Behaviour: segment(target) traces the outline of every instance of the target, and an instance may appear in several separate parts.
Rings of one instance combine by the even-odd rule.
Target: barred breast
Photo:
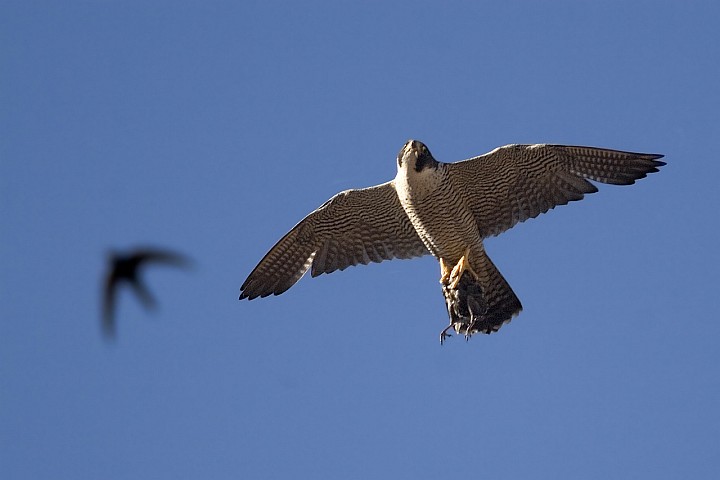
[[[465,203],[462,197],[458,195],[448,173],[446,164],[438,162],[435,168],[425,168],[418,172],[413,168],[400,169],[395,180],[396,189],[402,206],[415,229],[428,249],[435,257],[443,258],[447,263],[456,264],[466,251],[467,246],[477,244],[481,241],[472,212]]]

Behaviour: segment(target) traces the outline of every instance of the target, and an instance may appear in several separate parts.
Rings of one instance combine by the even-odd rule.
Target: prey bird
[[[519,223],[598,190],[590,181],[619,185],[629,185],[664,166],[663,155],[629,152],[591,147],[543,144],[503,146],[483,155],[454,163],[438,162],[422,142],[410,139],[398,153],[396,179],[376,186],[340,192],[304,218],[273,246],[240,287],[240,300],[284,293],[310,269],[313,277],[352,266],[397,258],[404,259],[431,254],[440,261],[440,281],[450,321],[440,335],[441,344],[451,329],[467,338],[474,334],[496,332],[522,310],[521,302],[486,253],[482,239],[500,234]]]
[[[146,248],[124,253],[111,252],[109,256],[109,264],[105,279],[103,293],[103,310],[102,321],[103,331],[107,338],[114,337],[116,328],[115,321],[115,302],[120,284],[127,284],[132,288],[144,306],[148,309],[155,308],[156,302],[141,279],[140,272],[145,265],[152,264],[163,264],[177,266],[187,266],[189,262],[187,258],[175,252],[157,249]]]

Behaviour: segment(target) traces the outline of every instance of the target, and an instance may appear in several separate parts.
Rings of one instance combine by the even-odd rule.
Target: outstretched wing
[[[337,194],[303,219],[268,252],[241,286],[240,299],[246,298],[250,299],[283,293],[298,281],[310,267],[312,276],[344,269],[350,266],[398,258],[402,259],[416,257],[429,253],[401,206],[392,181],[380,185],[362,189],[348,190]]]
[[[151,263],[172,265],[175,266],[187,266],[190,264],[190,260],[186,256],[170,250],[147,247],[136,249],[127,260],[137,266]]]
[[[636,153],[590,147],[537,144],[539,145],[509,145],[498,148],[484,155],[447,165],[452,181],[462,194],[466,203],[473,212],[482,237],[497,235],[526,219],[533,218],[559,205],[582,199],[585,194],[597,192],[597,188],[587,180],[619,185],[629,185],[655,171],[665,163],[657,160],[664,155]]]

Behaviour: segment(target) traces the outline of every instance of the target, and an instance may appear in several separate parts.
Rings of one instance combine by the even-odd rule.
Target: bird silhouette
[[[102,327],[106,338],[110,339],[114,338],[116,329],[115,316],[115,307],[117,292],[121,284],[125,283],[131,287],[139,298],[142,304],[148,309],[156,308],[157,303],[140,278],[140,271],[146,264],[163,264],[182,267],[189,265],[189,260],[184,256],[172,251],[152,248],[140,248],[125,253],[113,252],[109,253],[109,262],[108,269],[105,279],[103,293],[103,304]]]

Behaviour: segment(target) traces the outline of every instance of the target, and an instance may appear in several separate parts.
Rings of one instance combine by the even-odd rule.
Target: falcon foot
[[[441,274],[440,283],[444,286],[448,286],[453,289],[456,289],[464,272],[469,271],[476,280],[478,276],[470,266],[468,259],[470,251],[468,247],[465,252],[465,253],[455,265],[451,267],[446,264],[444,260],[440,257]]]
[[[447,331],[454,327],[452,323],[445,328],[441,331],[440,336],[440,344],[443,345],[446,338],[448,337],[452,337],[452,335]]]

